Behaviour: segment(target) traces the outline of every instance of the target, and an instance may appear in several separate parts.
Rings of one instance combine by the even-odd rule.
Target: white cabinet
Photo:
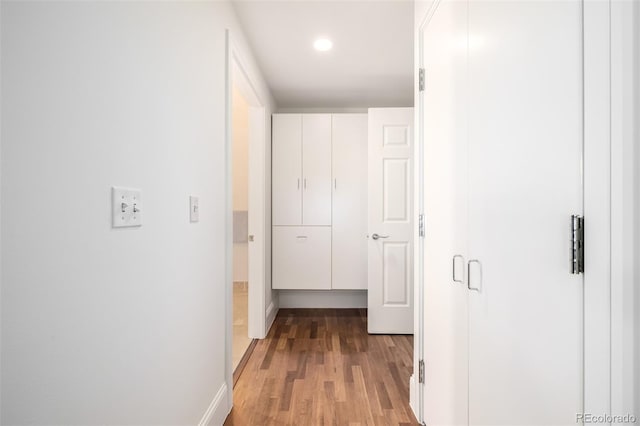
[[[367,289],[367,284],[367,114],[273,114],[273,289]]]
[[[273,226],[307,225],[320,226],[331,226],[331,114],[274,114],[273,119],[273,196]]]
[[[292,289],[327,290],[331,288],[331,227],[324,227],[275,226],[273,230],[272,240],[273,244],[273,289]]]
[[[302,225],[308,225],[326,226],[331,225],[331,124],[332,118],[330,114],[303,114],[302,119],[302,163],[303,193],[302,200],[303,206]]]
[[[333,190],[332,226],[333,230],[332,247],[332,289],[367,289],[367,128],[367,114],[337,114],[333,116],[332,131],[332,140],[333,152],[332,161],[334,185]]]
[[[583,409],[583,278],[570,271],[570,215],[582,213],[582,184],[581,177],[583,105],[583,47],[582,2],[461,2],[444,0],[435,7],[422,40],[426,84],[421,115],[423,121],[424,207],[426,234],[424,241],[424,358],[425,364],[424,419],[433,424],[505,425],[510,424],[572,424]],[[539,37],[542,27],[546,37]]]
[[[272,215],[273,225],[302,225],[302,124],[300,115],[281,114],[273,116],[273,122],[272,167],[273,171],[272,180]]]

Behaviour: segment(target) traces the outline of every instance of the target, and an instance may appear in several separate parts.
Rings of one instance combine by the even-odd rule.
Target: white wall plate
[[[114,228],[121,227],[134,227],[142,225],[142,203],[141,190],[131,188],[115,187],[112,187],[112,225]]]
[[[199,222],[199,197],[194,196],[190,196],[190,222]]]

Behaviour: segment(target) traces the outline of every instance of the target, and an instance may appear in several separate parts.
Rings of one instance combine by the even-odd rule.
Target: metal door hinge
[[[424,360],[419,360],[419,366],[418,379],[418,383],[424,384],[425,383],[425,379],[424,374],[425,376],[425,371]]]
[[[419,235],[420,237],[424,237],[425,235],[424,216],[424,214],[419,214]]]
[[[584,273],[584,218],[578,215],[571,215],[571,252],[571,273],[575,274]]]
[[[421,91],[421,92],[425,90],[425,70],[424,68],[420,68],[419,71],[419,91]]]

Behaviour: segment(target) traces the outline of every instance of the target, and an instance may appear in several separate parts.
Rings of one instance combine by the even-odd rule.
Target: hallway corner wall
[[[225,247],[225,166],[225,29],[230,29],[251,58],[230,2],[2,2],[0,22],[2,44],[0,181],[1,201],[1,394],[1,424],[196,424],[204,418],[221,419],[225,413],[211,413],[211,407],[227,408],[225,386]],[[141,188],[143,223],[140,228],[111,228],[111,186]],[[200,196],[200,222],[189,222],[189,195]],[[269,110],[276,107],[265,83],[259,89]]]

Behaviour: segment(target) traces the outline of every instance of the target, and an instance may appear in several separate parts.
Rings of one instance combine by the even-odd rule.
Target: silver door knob
[[[376,233],[375,232],[372,236],[373,241],[374,240],[377,240],[381,238],[387,238],[390,236],[386,235],[380,235]]]

